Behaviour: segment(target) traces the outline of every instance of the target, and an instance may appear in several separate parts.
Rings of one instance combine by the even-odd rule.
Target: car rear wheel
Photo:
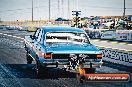
[[[33,60],[31,56],[30,57],[29,53],[26,54],[27,64],[31,64]]]
[[[37,78],[40,78],[42,74],[42,68],[40,63],[38,62],[40,61],[36,61],[36,72]]]
[[[36,61],[36,74],[37,78],[41,78],[46,76],[48,72],[48,69],[47,68],[42,66],[39,61]]]

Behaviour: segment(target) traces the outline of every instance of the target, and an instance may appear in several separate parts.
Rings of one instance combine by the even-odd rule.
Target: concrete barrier
[[[114,63],[123,65],[127,66],[131,66],[132,68],[132,52],[122,51],[117,49],[116,51],[116,49],[104,48],[100,48],[102,51],[103,55],[103,59],[104,61],[108,61]]]

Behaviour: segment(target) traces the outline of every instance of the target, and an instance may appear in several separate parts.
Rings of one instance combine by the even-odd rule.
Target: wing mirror
[[[30,35],[30,37],[32,40],[35,39],[35,36]]]

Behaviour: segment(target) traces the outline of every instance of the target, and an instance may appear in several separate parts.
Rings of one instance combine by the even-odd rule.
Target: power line
[[[1,12],[7,12],[18,11],[30,9],[33,9],[31,8],[22,8],[24,9],[20,8],[19,9],[9,10],[0,11]],[[44,6],[37,6],[33,8],[38,8],[47,7],[43,5]]]
[[[1,11],[0,10],[1,14],[3,12],[7,12],[20,11],[29,9],[33,9],[29,7],[27,8],[21,8],[12,10],[12,9]],[[98,8],[109,9],[124,9],[122,8],[113,7],[109,7],[97,6],[88,6],[86,7],[91,7],[96,8],[94,7]],[[35,7],[34,5],[34,8],[37,8],[48,7],[44,5],[41,6],[37,6]],[[126,10],[131,10],[132,8],[126,8]],[[60,0],[58,0],[58,1],[59,1]],[[59,8],[60,8],[60,7],[59,6]]]

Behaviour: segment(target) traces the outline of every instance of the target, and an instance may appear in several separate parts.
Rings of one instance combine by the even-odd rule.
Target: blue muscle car
[[[82,30],[77,28],[67,27],[42,27],[38,28],[34,34],[35,35],[25,36],[25,48],[27,52],[27,63],[30,64],[31,64],[34,59],[36,62],[36,71],[38,76],[46,71],[46,67],[53,65],[56,67],[62,67],[66,69],[75,70],[77,70],[79,65],[83,65],[84,68],[92,68],[93,72],[95,72],[95,68],[97,68],[101,67],[102,63],[102,54],[100,50],[96,47],[90,43],[89,38],[85,32],[85,31]]]

